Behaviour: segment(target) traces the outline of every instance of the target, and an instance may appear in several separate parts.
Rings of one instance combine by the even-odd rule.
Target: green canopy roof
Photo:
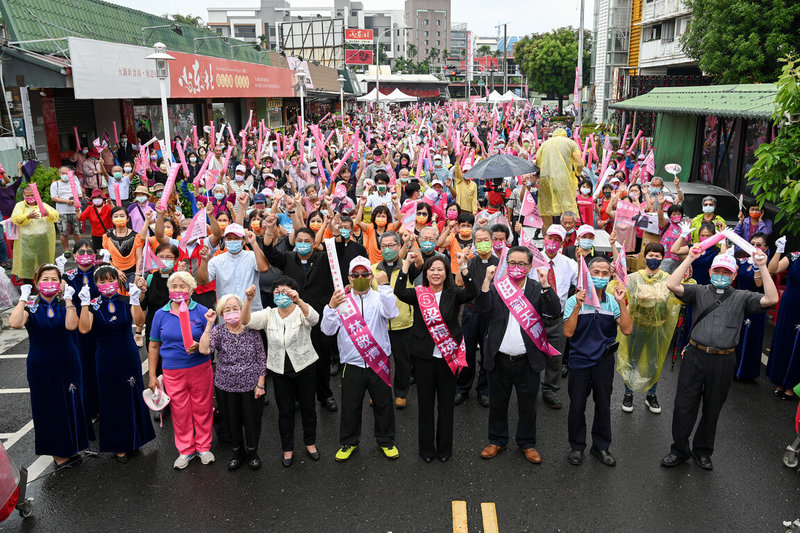
[[[125,44],[142,45],[142,27],[176,25],[182,30],[183,36],[179,35],[168,27],[149,30],[145,30],[146,41],[145,46],[150,46],[159,41],[164,43],[168,50],[194,54],[195,37],[206,37],[219,35],[210,29],[194,27],[161,17],[99,0],[0,0],[0,12],[4,19],[11,41],[25,41],[49,39],[71,36]],[[235,60],[271,65],[269,54],[257,52],[252,46],[256,44],[234,39],[228,39],[230,45],[249,45],[232,48],[220,38],[197,40],[197,54],[230,59],[233,50]],[[63,55],[68,53],[66,39],[32,43],[22,43],[17,46],[26,50],[47,54]]]
[[[629,111],[657,112],[680,115],[704,115],[736,118],[769,119],[773,113],[777,88],[775,84],[743,84],[741,85],[728,85],[655,88],[646,94],[611,104],[610,108]]]

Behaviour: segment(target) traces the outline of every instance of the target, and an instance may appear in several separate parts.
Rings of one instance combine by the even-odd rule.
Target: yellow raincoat
[[[49,216],[45,218],[28,218],[30,212],[40,210],[36,204],[29,205],[24,201],[20,201],[15,206],[11,216],[11,221],[19,227],[19,238],[14,242],[12,272],[17,278],[31,279],[39,265],[54,261],[56,236],[55,225],[59,218],[58,212],[51,206],[44,204]]]
[[[642,392],[648,390],[657,382],[673,336],[678,318],[681,304],[666,286],[670,274],[660,271],[650,277],[643,269],[630,275],[627,290],[628,307],[633,324],[633,332],[628,336],[619,333],[617,337],[619,344],[617,360],[617,371],[632,390]]]
[[[548,216],[559,216],[566,211],[578,212],[576,198],[578,178],[583,168],[583,163],[577,143],[566,137],[566,132],[562,129],[557,129],[551,138],[541,144],[536,157],[536,163],[540,170],[538,201],[538,207],[541,215]]]

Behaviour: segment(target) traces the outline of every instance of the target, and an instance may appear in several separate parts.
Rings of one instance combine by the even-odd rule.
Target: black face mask
[[[611,191],[604,191],[603,194],[605,198],[610,198],[611,196]]]

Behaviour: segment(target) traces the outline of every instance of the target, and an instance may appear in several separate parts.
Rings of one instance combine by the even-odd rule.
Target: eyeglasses
[[[422,212],[418,212],[417,211],[416,216],[421,216],[425,217],[429,214],[427,212],[423,211]]]
[[[526,268],[529,264],[530,263],[524,262],[508,262],[508,266],[511,267],[517,267]]]
[[[353,272],[349,274],[349,277],[355,279],[360,278],[358,277],[364,278],[368,278],[372,277],[373,273],[370,271],[365,271],[361,272]]]
[[[387,244],[382,244],[381,248],[400,248],[400,245],[396,243],[391,243]]]
[[[714,204],[710,203],[706,203],[702,205],[705,207],[714,207]]]

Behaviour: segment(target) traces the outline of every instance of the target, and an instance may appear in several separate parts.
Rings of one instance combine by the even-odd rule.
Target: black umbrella
[[[465,175],[474,180],[489,180],[495,178],[501,178],[518,176],[531,173],[538,171],[538,167],[527,159],[516,156],[504,154],[497,154],[482,160],[473,166]]]

